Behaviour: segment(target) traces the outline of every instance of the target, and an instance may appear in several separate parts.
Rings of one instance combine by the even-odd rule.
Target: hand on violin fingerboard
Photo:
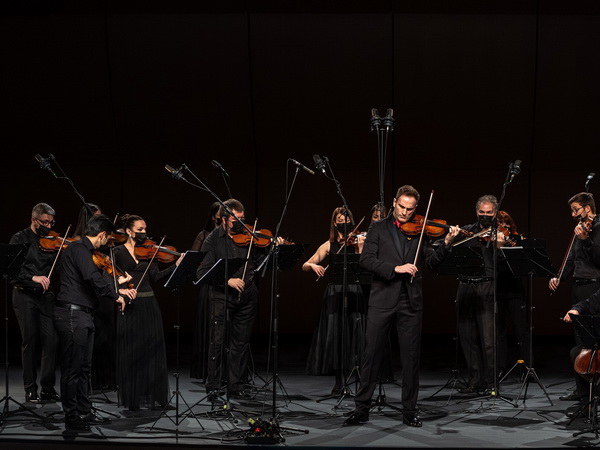
[[[446,245],[450,245],[455,239],[461,231],[460,227],[458,225],[454,226],[450,226],[448,234],[445,236],[444,241]]]

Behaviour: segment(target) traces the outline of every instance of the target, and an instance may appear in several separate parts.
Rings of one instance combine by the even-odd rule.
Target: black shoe
[[[331,395],[336,396],[340,394],[341,392],[341,381],[336,381],[335,385],[334,386],[331,391]]]
[[[419,419],[416,414],[403,413],[403,423],[409,426],[414,427],[421,427],[422,423]]]
[[[43,401],[60,401],[60,395],[56,392],[54,388],[50,389],[52,390],[45,391],[41,391],[40,397],[42,402]]]
[[[88,423],[84,421],[78,416],[67,416],[65,419],[65,423],[66,429],[74,431],[90,431],[90,427]]]
[[[369,416],[368,412],[364,412],[356,411],[355,409],[355,411],[351,413],[349,417],[344,421],[343,425],[348,426],[359,425],[359,424],[367,422],[369,420]]]
[[[109,424],[111,423],[111,419],[99,416],[90,411],[89,413],[80,416],[81,421],[82,421],[87,424],[98,425],[102,425]]]
[[[25,400],[26,402],[35,403],[41,403],[41,400],[39,396],[38,395],[37,391],[26,392]]]
[[[578,401],[583,399],[585,397],[584,396],[575,392],[573,392],[573,393],[559,397],[559,400],[564,401]]]
[[[250,394],[243,390],[239,390],[241,391],[234,391],[230,392],[230,398],[232,398],[240,400],[248,400],[252,398]]]

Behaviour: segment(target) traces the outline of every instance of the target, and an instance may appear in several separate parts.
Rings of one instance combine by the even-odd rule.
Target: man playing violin
[[[254,268],[261,251],[254,246],[244,275],[243,265],[226,280],[213,278],[209,282],[209,313],[211,318],[210,341],[208,352],[208,364],[205,385],[211,400],[215,400],[220,392],[221,380],[228,379],[228,394],[239,399],[247,395],[244,390],[250,355],[250,341],[253,324],[257,313],[258,290],[254,278]],[[229,199],[223,203],[229,210],[221,207],[220,215],[222,219],[221,225],[210,233],[202,245],[202,251],[207,253],[197,271],[197,278],[202,278],[219,259],[247,258],[248,247],[242,247],[235,244],[231,236],[243,232],[244,228],[240,222],[245,220],[244,204],[235,199]],[[228,345],[228,373],[223,372],[223,359],[224,345]],[[229,333],[225,334],[225,326],[230,327]],[[225,336],[229,336],[229,343],[224,342]],[[226,309],[229,319],[226,324]],[[235,217],[231,216],[230,211]]]
[[[582,192],[572,197],[568,202],[571,211],[571,215],[577,223],[574,229],[574,237],[572,246],[563,264],[562,271],[559,276],[551,279],[549,285],[550,291],[555,291],[561,282],[563,282],[572,274],[574,282],[571,295],[573,305],[578,304],[586,300],[600,289],[600,220],[596,214],[595,202],[592,193]],[[582,400],[587,394],[588,386],[579,375],[575,374],[577,388],[573,393],[560,397],[561,400],[572,401]],[[582,345],[576,336],[576,345]]]
[[[420,236],[407,236],[401,227],[413,218],[420,195],[414,187],[406,185],[398,188],[391,215],[380,221],[372,223],[367,234],[360,261],[362,267],[373,274],[372,284],[367,315],[366,346],[361,368],[361,383],[355,398],[355,409],[345,421],[344,425],[356,425],[369,420],[369,410],[379,374],[392,323],[396,323],[402,367],[402,391],[403,421],[407,426],[418,427],[423,426],[417,415],[421,332],[423,306],[421,269],[425,263],[430,268],[436,267],[450,251],[450,245],[459,233],[459,228],[451,226],[445,238],[432,246],[427,235],[423,237],[420,248],[420,257],[417,261]]]
[[[126,304],[121,294],[129,296],[129,289],[119,289],[119,293],[115,290],[114,279],[95,265],[92,253],[107,244],[115,228],[112,221],[105,215],[95,215],[89,220],[81,240],[72,243],[64,251],[59,262],[60,278],[60,288],[54,311],[54,324],[59,336],[62,356],[61,365],[61,399],[64,412],[66,428],[77,431],[85,431],[90,429],[90,424],[101,424],[111,422],[95,415],[91,410],[91,402],[89,396],[89,378],[95,331],[92,312],[98,307],[99,299],[106,297],[118,303],[122,312]],[[130,277],[121,277],[119,284],[129,281]]]
[[[34,403],[42,401],[58,401],[60,397],[55,389],[55,380],[56,351],[58,340],[53,323],[54,294],[50,289],[50,280],[48,276],[57,253],[43,250],[39,244],[40,238],[49,234],[54,224],[55,210],[47,203],[38,203],[32,210],[30,226],[12,235],[9,244],[28,244],[25,259],[17,277],[13,280],[13,307],[19,326],[22,338],[21,351],[25,400]],[[41,354],[41,399],[38,394],[37,375],[37,365]]]

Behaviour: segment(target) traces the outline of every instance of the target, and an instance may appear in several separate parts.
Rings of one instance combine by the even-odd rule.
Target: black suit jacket
[[[369,228],[360,259],[360,263],[363,268],[373,274],[369,304],[384,308],[393,308],[399,300],[402,288],[402,283],[406,285],[412,310],[422,310],[423,306],[422,283],[422,270],[425,264],[430,268],[436,268],[451,249],[439,240],[439,245],[433,246],[428,237],[424,236],[417,265],[419,269],[412,283],[410,274],[396,274],[394,270],[396,266],[414,262],[420,236],[408,237],[399,234],[394,222],[394,216],[389,217],[373,224]]]

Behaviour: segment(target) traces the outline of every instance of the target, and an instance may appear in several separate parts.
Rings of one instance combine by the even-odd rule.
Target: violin
[[[367,233],[365,232],[360,232],[356,233],[352,232],[346,239],[342,238],[338,238],[338,244],[342,245],[345,241],[347,246],[352,246],[357,247],[358,245],[358,241],[360,237],[366,237]]]
[[[450,227],[445,220],[437,219],[427,220],[425,227],[425,233],[431,237],[441,237]],[[425,218],[421,215],[415,215],[411,220],[401,225],[401,229],[406,235],[415,236],[422,232]],[[474,234],[463,229],[459,229],[460,234],[470,237]]]
[[[480,240],[485,242],[489,241],[489,240],[491,236],[491,227],[490,227],[485,230],[485,232],[480,235],[479,236]],[[505,236],[505,239],[509,238],[511,233],[510,234],[510,230],[506,227],[502,226],[498,226],[498,227],[497,231]],[[515,245],[514,241],[513,243],[508,245]]]
[[[251,235],[245,228],[242,232],[232,235],[232,238],[235,244],[239,246],[248,246],[252,241],[254,246],[261,247],[267,247],[271,243],[273,239],[273,235],[271,231],[266,229],[262,229],[255,231],[253,227],[249,227],[255,236]]]
[[[177,257],[181,256],[181,253],[177,251],[175,247],[171,246],[159,246],[153,241],[148,239],[143,244],[134,246],[134,251],[136,258],[144,260],[152,258],[156,253],[156,257],[160,262],[167,263],[173,262]]]
[[[595,350],[583,348],[575,359],[574,366],[574,370],[588,380],[596,375],[600,373],[600,354]]]
[[[111,243],[111,245],[119,245],[123,244],[127,241],[128,237],[128,236],[122,229],[118,229],[120,230],[113,231],[110,239]]]
[[[48,235],[40,238],[39,243],[39,247],[42,251],[47,252],[58,252],[61,248],[66,248],[69,244],[77,240],[77,238],[64,238],[60,236],[57,232],[50,231]]]
[[[98,268],[102,269],[112,276],[116,275],[116,277],[123,277],[126,275],[122,272],[114,265],[109,257],[98,251],[92,251],[92,257],[93,261]]]

